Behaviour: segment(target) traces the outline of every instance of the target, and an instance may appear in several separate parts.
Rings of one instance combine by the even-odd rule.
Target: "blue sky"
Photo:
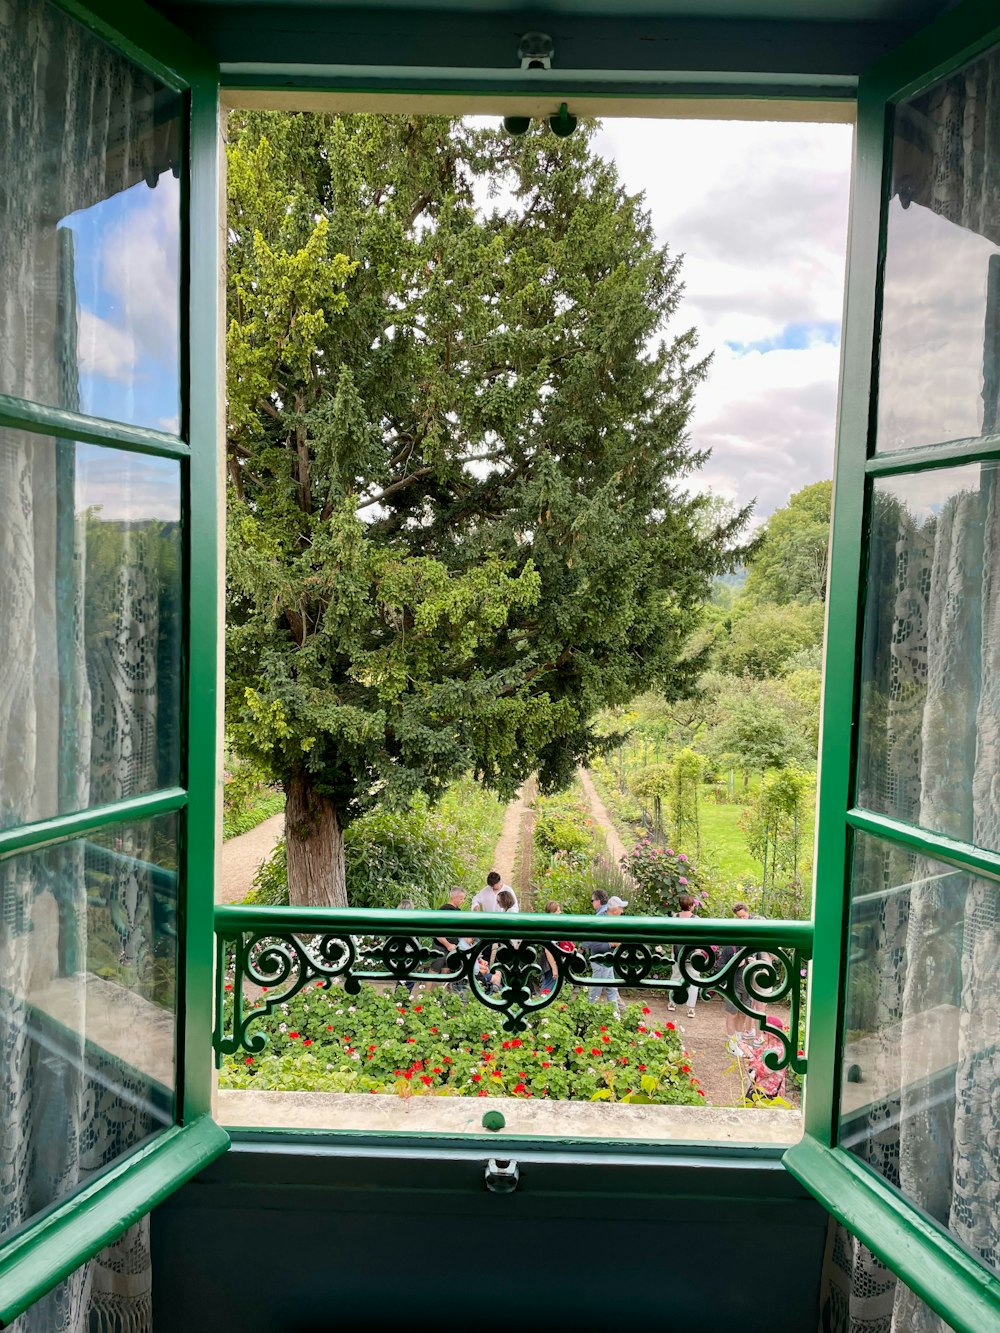
[[[839,347],[841,327],[840,321],[827,320],[816,323],[793,321],[771,335],[745,343],[727,340],[725,345],[738,355],[746,355],[753,352],[766,353],[782,350],[806,350],[817,345],[827,345]]]
[[[87,209],[69,215],[61,224],[73,232],[77,305],[80,408],[87,413],[175,433],[180,413],[179,376],[179,184],[168,172],[152,189],[142,182]]]

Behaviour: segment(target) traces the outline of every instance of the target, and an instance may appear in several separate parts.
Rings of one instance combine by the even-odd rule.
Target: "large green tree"
[[[832,481],[825,480],[806,486],[792,495],[787,504],[774,512],[764,525],[763,540],[751,560],[745,587],[745,594],[760,601],[779,603],[825,601],[829,551]]]
[[[702,664],[681,649],[712,576],[733,566],[745,513],[706,524],[704,500],[687,496],[678,482],[702,461],[685,437],[694,390],[705,374],[693,331],[668,331],[681,295],[678,260],[658,243],[640,197],[630,196],[593,148],[591,126],[566,142],[538,129],[521,140],[444,118],[245,113],[232,117],[229,154],[228,545],[227,710],[237,748],[265,765],[287,792],[289,886],[292,903],[346,903],[342,827],[372,805],[440,791],[458,772],[471,771],[504,795],[537,768],[543,787],[558,786],[602,743],[590,725],[595,712],[653,685],[669,698],[687,694]]]

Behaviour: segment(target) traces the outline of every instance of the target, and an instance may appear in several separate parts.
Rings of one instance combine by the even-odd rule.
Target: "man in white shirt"
[[[519,911],[519,906],[516,895],[509,885],[505,885],[500,874],[495,870],[488,873],[486,886],[474,896],[471,906],[471,911],[481,911],[493,913],[501,911],[497,898],[500,891],[506,888],[514,897],[514,905],[511,911]]]

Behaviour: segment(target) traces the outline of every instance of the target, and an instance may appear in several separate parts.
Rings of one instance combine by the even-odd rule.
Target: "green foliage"
[[[259,768],[230,754],[227,758],[227,773],[223,793],[223,840],[228,839],[250,831],[269,818],[283,810],[285,801],[284,795],[269,785]]]
[[[455,782],[434,809],[418,797],[409,811],[375,809],[352,824],[344,835],[351,901],[354,906],[395,908],[406,898],[418,909],[438,907],[454,884],[473,892],[484,884],[503,819],[504,806],[469,777]],[[288,905],[287,852],[283,838],[271,858],[259,868],[244,903],[262,905]]]
[[[654,1028],[649,1010],[631,1003],[620,1021],[609,1004],[591,1004],[579,993],[542,1011],[521,1036],[503,1034],[495,1015],[442,989],[410,996],[402,988],[392,993],[363,984],[358,995],[347,997],[341,989],[308,988],[256,1025],[268,1035],[268,1046],[261,1057],[239,1056],[226,1059],[220,1078],[221,1087],[455,1096],[505,1096],[579,1100],[644,1101],[659,1104],[702,1104],[703,1096],[673,1022]]]
[[[443,118],[233,113],[229,147],[227,715],[235,745],[282,785],[318,795],[345,825],[377,805],[405,808],[417,793],[438,794],[458,773],[472,772],[507,797],[536,769],[544,790],[564,785],[581,759],[600,750],[592,715],[652,684],[671,698],[689,692],[700,663],[681,654],[690,624],[714,577],[738,560],[744,512],[713,518],[703,497],[687,495],[682,479],[701,462],[685,435],[694,391],[706,372],[691,331],[668,331],[680,299],[679,264],[658,242],[641,199],[622,190],[614,168],[593,154],[593,126],[583,125],[571,141],[533,132],[519,140]],[[504,203],[484,212],[474,204],[488,182],[501,186]]]
[[[782,605],[740,599],[733,612],[728,640],[721,644],[717,654],[720,669],[736,677],[745,674],[759,679],[783,674],[790,659],[805,650],[818,648],[822,641],[824,622],[824,606],[818,602]]]
[[[792,768],[765,776],[744,817],[743,822],[749,849],[762,863],[762,908],[770,915],[796,917],[806,914],[809,902],[803,902],[803,881],[808,848],[804,835],[810,810],[815,798],[815,781],[812,775]]]
[[[670,824],[672,841],[693,848],[697,856],[701,856],[701,844],[699,818],[699,800],[705,759],[687,747],[676,754],[671,766],[670,783]]]
[[[665,912],[672,914],[679,910],[679,897],[686,894],[698,899],[702,896],[699,873],[686,855],[668,847],[658,847],[648,839],[644,839],[622,858],[622,867],[635,883],[636,889],[629,899],[631,912],[642,915],[656,915]]]
[[[714,722],[702,738],[705,751],[719,766],[738,766],[747,775],[796,764],[815,762],[815,750],[810,747],[801,725],[797,727],[788,707],[775,697],[769,682],[757,683],[748,678],[725,682],[716,697]]]
[[[785,604],[792,602],[804,603],[825,601],[830,530],[832,481],[826,480],[810,485],[793,494],[786,505],[773,513],[765,524],[763,541],[751,558],[745,588],[746,596],[758,601]]]

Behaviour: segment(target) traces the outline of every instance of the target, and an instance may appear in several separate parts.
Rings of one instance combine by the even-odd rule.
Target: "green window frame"
[[[167,86],[183,94],[187,111],[186,162],[181,185],[181,437],[0,395],[0,424],[24,431],[179,461],[184,571],[181,714],[181,785],[0,832],[0,858],[56,845],[122,823],[171,812],[180,818],[175,1122],[126,1155],[0,1248],[0,1328],[228,1148],[229,1136],[212,1119],[211,1027],[213,952],[213,876],[204,869],[215,862],[219,722],[218,462],[216,446],[220,413],[218,329],[219,221],[219,71],[216,61],[146,6],[103,0],[85,6],[74,0],[53,0],[62,10]]]
[[[803,1141],[784,1154],[785,1167],[842,1223],[954,1329],[969,1333],[1000,1329],[1000,1279],[935,1222],[838,1143],[844,1046],[853,846],[857,832],[865,833],[1000,884],[1000,854],[859,807],[856,795],[863,617],[873,486],[879,478],[923,473],[959,462],[978,462],[1000,457],[1000,436],[875,454],[875,440],[882,282],[892,145],[892,109],[1000,42],[997,8],[990,0],[967,0],[886,57],[860,80],[859,89],[844,331],[823,702],[813,979],[809,1039],[810,1068]],[[853,657],[854,671],[842,669]]]

